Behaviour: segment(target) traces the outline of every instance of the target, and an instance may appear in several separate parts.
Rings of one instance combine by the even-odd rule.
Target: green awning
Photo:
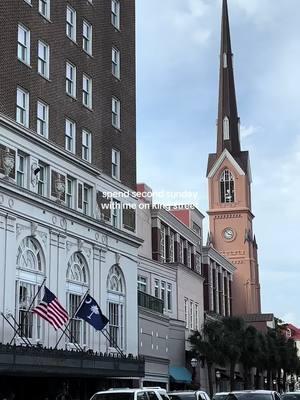
[[[179,383],[191,383],[192,381],[192,376],[190,372],[184,367],[170,367],[169,369],[169,373],[171,380],[172,380]]]

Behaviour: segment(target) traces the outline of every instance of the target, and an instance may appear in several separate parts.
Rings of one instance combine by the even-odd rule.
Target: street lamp
[[[219,384],[221,377],[221,372],[218,370],[217,369],[215,373],[216,381],[216,391],[219,392]]]
[[[267,389],[268,378],[266,376],[264,379],[264,388]]]
[[[198,364],[198,360],[196,358],[192,358],[191,360],[192,374],[192,384],[196,383],[195,382],[196,370],[196,368]]]

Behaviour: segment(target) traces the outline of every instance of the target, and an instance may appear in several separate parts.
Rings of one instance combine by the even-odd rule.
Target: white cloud
[[[247,126],[241,125],[240,129],[241,133],[241,139],[246,138],[255,134],[261,131],[261,129],[260,127],[256,127],[252,125]]]

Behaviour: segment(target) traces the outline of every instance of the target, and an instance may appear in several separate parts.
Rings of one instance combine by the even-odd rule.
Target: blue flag
[[[77,317],[84,320],[94,327],[95,329],[100,331],[106,326],[109,321],[102,313],[101,309],[100,308],[96,301],[89,295],[87,295],[84,301],[76,313],[75,317]]]

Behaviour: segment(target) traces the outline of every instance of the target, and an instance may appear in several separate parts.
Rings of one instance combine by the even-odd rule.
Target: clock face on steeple
[[[223,232],[224,239],[229,241],[234,239],[235,235],[235,233],[233,229],[229,227],[227,227]]]

